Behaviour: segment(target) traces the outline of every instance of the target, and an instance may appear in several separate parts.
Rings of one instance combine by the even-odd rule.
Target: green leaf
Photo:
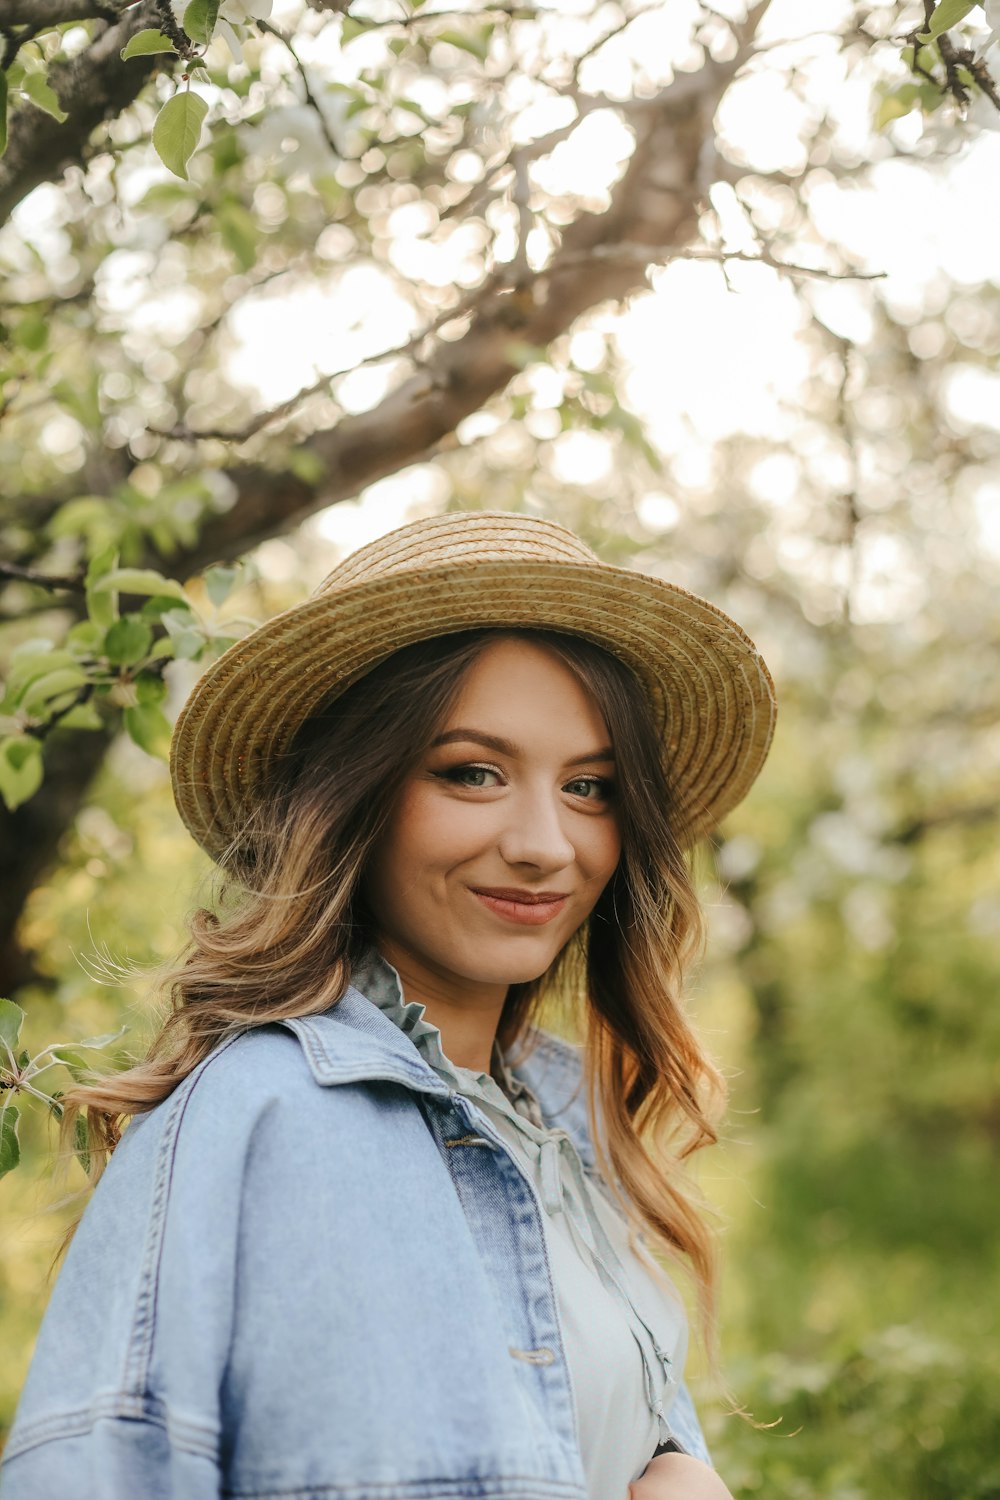
[[[24,1017],[24,1010],[9,999],[0,997],[0,1044],[4,1043],[13,1051],[17,1044]],[[7,1065],[5,1048],[0,1045],[0,1071],[5,1071]]]
[[[145,28],[133,35],[120,53],[122,60],[128,60],[132,57],[171,52],[176,53],[176,48],[166,35],[156,28]]]
[[[99,653],[103,644],[104,632],[89,619],[77,622],[67,633],[66,638],[67,645],[73,649],[73,655],[94,656]]]
[[[469,35],[453,30],[444,31],[438,34],[435,40],[447,43],[476,57],[481,61],[485,61],[488,55],[491,28],[483,28],[475,35]]]
[[[21,701],[21,711],[30,718],[47,718],[59,708],[67,708],[72,700],[72,694],[77,693],[87,679],[87,675],[81,667],[63,666],[56,672],[49,672],[33,681]],[[61,704],[60,699],[67,699]]]
[[[94,703],[89,700],[75,705],[59,717],[58,727],[64,729],[87,730],[99,730],[103,728],[103,721]]]
[[[89,1145],[87,1126],[85,1116],[81,1114],[76,1117],[74,1128],[74,1144],[76,1154],[84,1172],[89,1176],[91,1159],[88,1147]]]
[[[400,98],[395,101],[395,106],[419,117],[424,123],[433,124],[422,107],[415,101],[408,98]]]
[[[95,592],[104,592],[112,590],[133,594],[160,597],[169,597],[187,604],[188,598],[181,584],[150,569],[114,568],[98,578],[92,586]]]
[[[158,704],[163,702],[167,694],[167,685],[163,678],[151,672],[143,672],[136,677],[134,683],[139,705]]]
[[[152,644],[152,628],[150,624],[134,615],[122,617],[111,626],[106,633],[104,647],[105,655],[112,664],[125,666],[132,665],[146,656]]]
[[[0,157],[5,153],[7,142],[8,85],[6,73],[0,67]]]
[[[113,624],[118,614],[118,596],[114,590],[102,590],[87,589],[86,598],[90,621],[103,633]]]
[[[46,523],[45,532],[52,537],[75,536],[107,521],[108,501],[103,496],[83,495],[75,497],[61,505]]]
[[[369,25],[351,16],[343,16],[340,39],[341,45],[345,46],[357,37],[370,29]]]
[[[168,182],[154,183],[134,206],[139,209],[146,210],[162,209],[169,210],[180,204],[188,204],[191,200],[191,194],[180,182]]]
[[[208,110],[207,102],[198,95],[187,90],[173,96],[162,108],[153,126],[152,137],[153,146],[163,163],[180,178],[187,180],[187,165],[199,142],[203,123]]]
[[[974,7],[978,0],[940,0],[932,16],[928,30],[919,34],[921,40],[933,40],[962,21]]]
[[[156,705],[141,705],[125,709],[123,716],[126,730],[134,742],[151,755],[166,760],[168,756],[172,729],[169,721]]]
[[[918,50],[911,46],[903,49],[900,56],[906,67],[912,70],[919,68],[927,72],[932,70],[938,58],[936,50],[926,45],[921,45]]]
[[[86,597],[88,612],[91,621],[104,631],[118,618],[118,598],[114,588],[103,589],[98,586],[117,566],[119,555],[117,548],[111,545],[99,551],[91,560],[86,575]]]
[[[30,716],[34,716],[42,712],[57,699],[68,693],[78,691],[87,681],[87,675],[79,665],[58,668],[37,678],[29,685],[22,698],[20,706],[23,712]]]
[[[21,1159],[17,1134],[18,1111],[16,1107],[10,1104],[0,1103],[0,1178],[16,1167]]]
[[[894,120],[905,116],[916,106],[919,96],[919,87],[914,83],[906,83],[884,96],[879,103],[875,113],[874,124],[876,130],[882,131]]]
[[[38,107],[62,124],[68,117],[67,112],[62,109],[58,97],[42,72],[33,72],[26,75],[21,86],[22,92]]]
[[[92,587],[101,578],[114,569],[117,565],[119,553],[114,545],[109,545],[95,554],[90,560],[85,578],[87,585]]]
[[[208,662],[213,662],[232,646],[236,644],[238,637],[221,635],[213,636],[208,640],[204,658]]]
[[[174,610],[163,613],[161,620],[171,639],[175,657],[183,659],[193,659],[199,656],[206,644],[206,637],[198,623],[197,618],[191,610]]]
[[[102,1048],[119,1039],[129,1031],[129,1025],[124,1023],[113,1033],[109,1033],[75,1042],[73,1045],[77,1047]]]
[[[90,1081],[91,1072],[85,1060],[69,1047],[61,1046],[52,1050],[52,1057],[66,1068],[75,1082],[80,1083],[86,1083]]]
[[[288,470],[297,478],[310,485],[316,485],[328,475],[328,462],[310,448],[294,448],[287,457]]]
[[[102,416],[100,401],[99,384],[96,369],[72,379],[58,380],[52,386],[52,396],[88,429],[100,428]]]
[[[184,31],[193,41],[207,45],[211,40],[217,23],[221,0],[191,0],[184,12],[182,24]]]
[[[22,643],[12,652],[7,678],[9,692],[15,703],[21,699],[29,685],[58,669],[69,668],[81,670],[74,655],[69,650],[53,648],[51,643],[43,639],[34,639]]]
[[[49,333],[48,321],[38,312],[32,312],[24,316],[13,325],[11,332],[16,345],[31,352],[38,352],[47,345]]]
[[[223,603],[232,591],[240,576],[241,570],[238,566],[217,566],[209,569],[204,573],[203,578],[207,593],[213,605],[217,608]]]
[[[0,740],[0,795],[9,811],[13,811],[37,791],[43,779],[43,765],[41,744],[36,738],[26,735],[16,735]]]
[[[177,610],[177,598],[171,595],[161,594],[149,597],[142,606],[140,612],[141,618],[156,622],[160,620],[163,614],[168,611]]]
[[[256,263],[260,237],[259,223],[243,204],[233,199],[225,199],[217,207],[216,216],[223,241],[236,258],[242,270],[247,271]]]

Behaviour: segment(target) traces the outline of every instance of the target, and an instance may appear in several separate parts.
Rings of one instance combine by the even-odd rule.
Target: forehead
[[[591,727],[595,733],[606,732],[604,717],[592,691],[567,663],[542,643],[505,636],[489,643],[469,666],[448,717],[448,723],[476,723],[477,727],[495,728],[498,724],[537,719],[548,721],[555,727],[564,722],[577,731]]]

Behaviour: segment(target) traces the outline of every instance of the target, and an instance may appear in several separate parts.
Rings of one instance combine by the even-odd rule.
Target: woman
[[[175,1006],[144,1063],[66,1097],[65,1136],[86,1107],[95,1166],[111,1154],[56,1283],[4,1458],[1,1500],[206,1500],[206,1496],[371,1500],[716,1500],[730,1494],[712,1470],[682,1376],[688,1330],[682,1304],[653,1250],[689,1269],[710,1332],[714,1263],[709,1235],[681,1164],[712,1139],[723,1087],[680,1008],[679,982],[699,936],[699,911],[682,852],[745,794],[767,755],[774,713],[770,678],[751,641],[718,610],[664,581],[603,565],[563,527],[499,512],[417,521],[348,558],[309,599],[233,646],[198,682],[176,723],[170,767],[180,814],[225,874],[215,911],[194,913],[190,949],[169,976]],[[585,1032],[583,1052],[532,1022],[546,998]]]

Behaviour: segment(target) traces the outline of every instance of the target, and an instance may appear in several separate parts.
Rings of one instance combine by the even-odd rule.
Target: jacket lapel
[[[416,1046],[383,1011],[352,985],[330,1010],[315,1015],[285,1019],[278,1023],[296,1034],[316,1083],[324,1086],[367,1081],[393,1081],[418,1092],[446,1100],[452,1094],[448,1085],[424,1060]],[[538,1027],[528,1030],[529,1055],[509,1069],[515,1079],[534,1094],[547,1124],[565,1130],[576,1146],[585,1167],[594,1169],[595,1159],[588,1127],[580,1048]]]

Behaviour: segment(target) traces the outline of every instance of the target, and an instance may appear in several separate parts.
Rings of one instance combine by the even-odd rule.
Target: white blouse
[[[591,1500],[626,1500],[628,1485],[641,1475],[658,1445],[675,1435],[668,1417],[681,1380],[687,1347],[687,1318],[681,1299],[669,1278],[637,1240],[630,1246],[628,1224],[606,1188],[585,1170],[573,1141],[564,1130],[547,1127],[532,1092],[508,1067],[497,1044],[492,1062],[504,1086],[491,1075],[452,1064],[443,1053],[439,1028],[424,1019],[424,1004],[404,999],[398,972],[373,948],[351,975],[352,984],[396,1022],[415,1044],[426,1062],[457,1092],[476,1102],[525,1168],[545,1209],[543,1221],[574,1398],[581,1454]]]

